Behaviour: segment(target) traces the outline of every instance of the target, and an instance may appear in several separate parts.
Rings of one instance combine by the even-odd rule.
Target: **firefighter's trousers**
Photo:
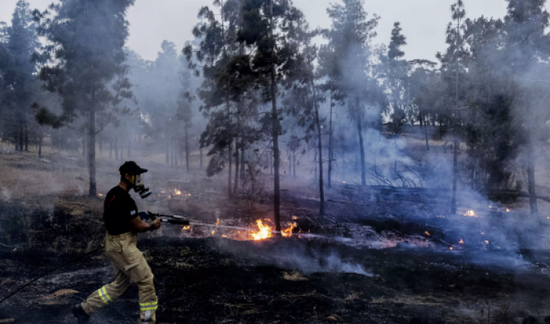
[[[85,312],[90,315],[96,312],[101,308],[111,303],[117,298],[126,292],[132,282],[137,283],[139,290],[140,318],[139,323],[155,323],[156,319],[155,315],[158,304],[157,298],[153,281],[154,277],[148,264],[136,245],[137,241],[137,237],[135,233],[126,233],[114,236],[107,233],[105,240],[105,251],[113,266],[115,278],[113,282],[102,287],[92,293],[82,305]]]

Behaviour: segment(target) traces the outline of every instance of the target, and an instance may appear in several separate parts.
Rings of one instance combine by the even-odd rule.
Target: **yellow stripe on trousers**
[[[156,302],[146,303],[140,303],[140,307],[141,311],[154,310],[156,310],[158,307],[158,301],[154,301]]]
[[[157,306],[154,306],[150,307],[143,307],[142,306],[141,311],[154,310],[155,310],[159,307]]]
[[[154,301],[156,302],[146,303],[140,303],[140,306],[150,306],[157,305],[158,303],[158,301]]]
[[[102,289],[101,287],[98,291],[98,294],[105,304],[108,304],[109,303],[105,297],[104,297],[102,293]]]
[[[102,290],[104,294],[107,298],[109,301],[110,302],[112,302],[113,301],[109,295],[108,294],[105,287],[106,286],[102,287]]]

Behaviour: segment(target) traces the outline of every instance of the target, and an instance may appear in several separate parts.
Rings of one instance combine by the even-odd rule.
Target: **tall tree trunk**
[[[362,130],[361,118],[359,118],[359,105],[358,98],[356,99],[357,119],[357,129],[359,138],[360,154],[361,179],[362,186],[366,186],[366,174],[365,155],[364,144]]]
[[[245,176],[245,152],[244,148],[241,148],[241,162],[240,166],[241,166],[240,172],[240,176],[241,180],[244,180]]]
[[[429,151],[430,150],[428,136],[428,130],[427,132],[428,123],[426,120],[424,123],[424,127],[425,139],[427,151]],[[425,118],[425,116],[421,116],[424,118]]]
[[[201,147],[199,151],[200,155],[200,169],[203,169],[203,150]]]
[[[179,142],[177,138],[174,138],[173,141],[173,152],[172,157],[173,155],[174,165],[177,166],[178,164],[178,159],[180,147]]]
[[[328,155],[328,175],[327,173],[328,181],[328,187],[331,188],[332,178],[333,153],[333,132],[332,125],[333,103],[333,85],[331,80],[330,91],[330,96],[329,129],[329,134]]]
[[[314,156],[314,176],[315,180],[318,180],[318,158],[317,160],[318,153],[319,152],[315,151]]]
[[[279,234],[281,230],[280,219],[280,189],[279,168],[280,162],[278,138],[280,126],[277,109],[277,91],[276,87],[275,62],[274,48],[273,43],[275,39],[273,33],[274,28],[273,21],[273,0],[271,0],[269,4],[270,24],[270,36],[272,41],[271,54],[271,86],[272,108],[272,133],[273,145],[274,167],[274,219],[276,230]]]
[[[239,151],[237,139],[235,141],[236,145],[235,154],[235,177],[233,187],[233,194],[236,194],[238,189],[239,171]]]
[[[24,118],[24,127],[23,125],[24,131],[24,139],[25,151],[28,151],[29,139],[29,131],[27,123],[26,116]]]
[[[451,213],[454,214],[457,212],[456,202],[457,180],[458,174],[458,170],[457,161],[458,157],[459,141],[455,139],[453,147],[453,179],[452,192]]]
[[[130,159],[131,142],[131,139],[129,136],[128,140],[127,153],[127,158]]]
[[[186,166],[186,170],[188,173],[190,169],[189,156],[189,150],[188,131],[188,127],[185,127],[185,152]],[[201,168],[202,166],[202,153],[201,155]]]
[[[96,128],[95,125],[95,108],[91,108],[89,112],[89,119],[88,150],[88,154],[89,176],[89,196],[93,197],[97,196],[96,183],[96,172],[95,149]],[[94,94],[92,91],[92,103],[94,100]]]
[[[231,197],[232,195],[232,151],[232,142],[230,142],[228,148],[228,192],[228,197]]]
[[[39,135],[39,141],[38,152],[38,156],[41,157],[42,149],[43,140],[43,136],[41,135]]]
[[[320,215],[325,215],[325,201],[324,192],[323,177],[322,144],[322,134],[320,126],[321,126],[320,121],[317,103],[315,103],[315,115],[318,137],[318,141],[319,173],[319,180],[320,202]],[[315,90],[313,90],[314,95],[315,97]]]
[[[531,217],[535,219],[540,220],[539,216],[539,212],[537,202],[536,190],[535,173],[535,160],[534,145],[533,141],[530,136],[527,149],[528,161],[528,179],[529,201],[530,205]]]
[[[87,144],[88,146],[87,139],[86,141],[88,135],[87,134],[83,134],[82,136],[81,143],[82,147],[82,151],[81,156],[83,157],[87,157]],[[89,129],[89,124],[88,127]]]
[[[125,143],[120,142],[121,146],[120,144],[120,151],[119,149],[120,156],[120,160],[122,161],[124,160],[123,155],[123,150],[124,152],[123,144]],[[117,141],[117,150],[118,148],[118,139]]]
[[[23,120],[21,120],[19,128],[19,150],[22,151],[23,151],[24,145],[24,131]]]
[[[115,160],[119,160],[118,147],[118,139],[119,138],[115,137],[114,142],[115,159]]]
[[[340,169],[342,173],[342,177],[344,180],[345,181],[347,173],[346,173],[348,166],[347,162],[346,164],[345,154],[345,150],[343,150],[342,153],[342,167]]]
[[[270,154],[267,156],[268,162],[270,175],[274,174],[273,173],[273,161],[272,163],[273,158],[271,154]]]
[[[294,151],[292,152],[293,156],[293,177],[296,178],[296,151]]]
[[[166,154],[165,163],[168,164],[170,163],[170,143],[171,139],[169,136],[166,140]]]
[[[103,140],[102,137],[99,137],[98,139],[99,149],[100,155],[102,152],[102,147],[103,149],[102,144]]]
[[[184,152],[186,149],[185,144],[186,146],[186,135],[184,135],[183,142],[184,143],[180,142],[179,145],[179,156],[180,164],[183,165],[184,157]]]
[[[109,144],[109,159],[113,158],[112,157],[113,145],[113,139],[110,139]]]

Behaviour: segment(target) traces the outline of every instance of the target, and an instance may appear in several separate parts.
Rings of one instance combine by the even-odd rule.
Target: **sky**
[[[399,21],[401,25],[408,44],[404,48],[406,59],[426,59],[435,61],[435,54],[439,51],[445,51],[445,29],[451,19],[450,6],[457,0],[365,0],[365,8],[371,17],[375,14],[381,17],[377,31],[378,35],[374,42],[388,44],[394,22]],[[126,45],[145,59],[154,60],[164,39],[175,43],[178,49],[182,49],[186,41],[192,39],[191,29],[198,22],[197,14],[200,7],[211,4],[213,0],[136,0],[134,6],[129,9],[127,17],[130,23],[130,36]],[[339,0],[294,0],[295,5],[303,11],[311,27],[319,27],[326,28],[330,27],[330,21],[325,9],[332,3],[339,3]],[[476,18],[483,15],[487,17],[502,18],[506,12],[506,0],[464,0],[468,18]],[[0,0],[0,20],[10,24],[13,11],[17,0]],[[53,0],[28,0],[32,9],[44,10]]]

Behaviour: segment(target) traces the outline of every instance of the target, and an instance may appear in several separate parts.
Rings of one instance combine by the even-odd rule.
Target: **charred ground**
[[[290,185],[283,191],[282,204],[283,223],[296,221],[299,225],[293,238],[276,238],[259,241],[233,241],[234,231],[219,227],[209,228],[193,227],[191,231],[182,231],[180,227],[165,226],[160,232],[142,235],[139,244],[146,254],[154,273],[160,301],[159,321],[166,323],[518,323],[537,320],[541,324],[548,315],[550,255],[544,248],[544,227],[527,230],[528,236],[509,233],[505,229],[523,216],[502,206],[477,210],[476,217],[448,214],[448,192],[423,189],[395,189],[341,185],[329,192],[327,216],[317,216],[317,202],[310,188]],[[0,286],[4,296],[34,277],[99,246],[103,237],[101,216],[102,199],[86,197],[74,189],[83,184],[77,163],[64,157],[44,161],[25,154],[0,154],[2,169],[11,174],[19,172],[67,179],[65,187],[56,192],[38,190],[33,194],[19,195],[14,188],[0,203]],[[97,287],[111,280],[111,269],[107,259],[100,252],[93,253],[38,281],[0,305],[0,320],[13,319],[20,323],[74,323],[69,311],[71,305],[82,300]],[[253,214],[247,215],[241,199],[226,200],[221,178],[206,179],[199,175],[174,178],[168,170],[150,179],[158,196],[138,202],[140,208],[186,215],[192,220],[208,223],[221,219],[221,224],[242,225],[251,220],[269,217],[271,204],[268,193],[258,198]],[[137,288],[133,286],[126,295],[93,318],[92,322],[133,323],[137,315]],[[104,161],[100,166],[106,179],[100,183],[111,184],[116,162]],[[21,177],[16,185],[32,190]],[[306,237],[308,231],[325,237],[317,238]],[[183,195],[169,195],[176,188],[182,191]]]

